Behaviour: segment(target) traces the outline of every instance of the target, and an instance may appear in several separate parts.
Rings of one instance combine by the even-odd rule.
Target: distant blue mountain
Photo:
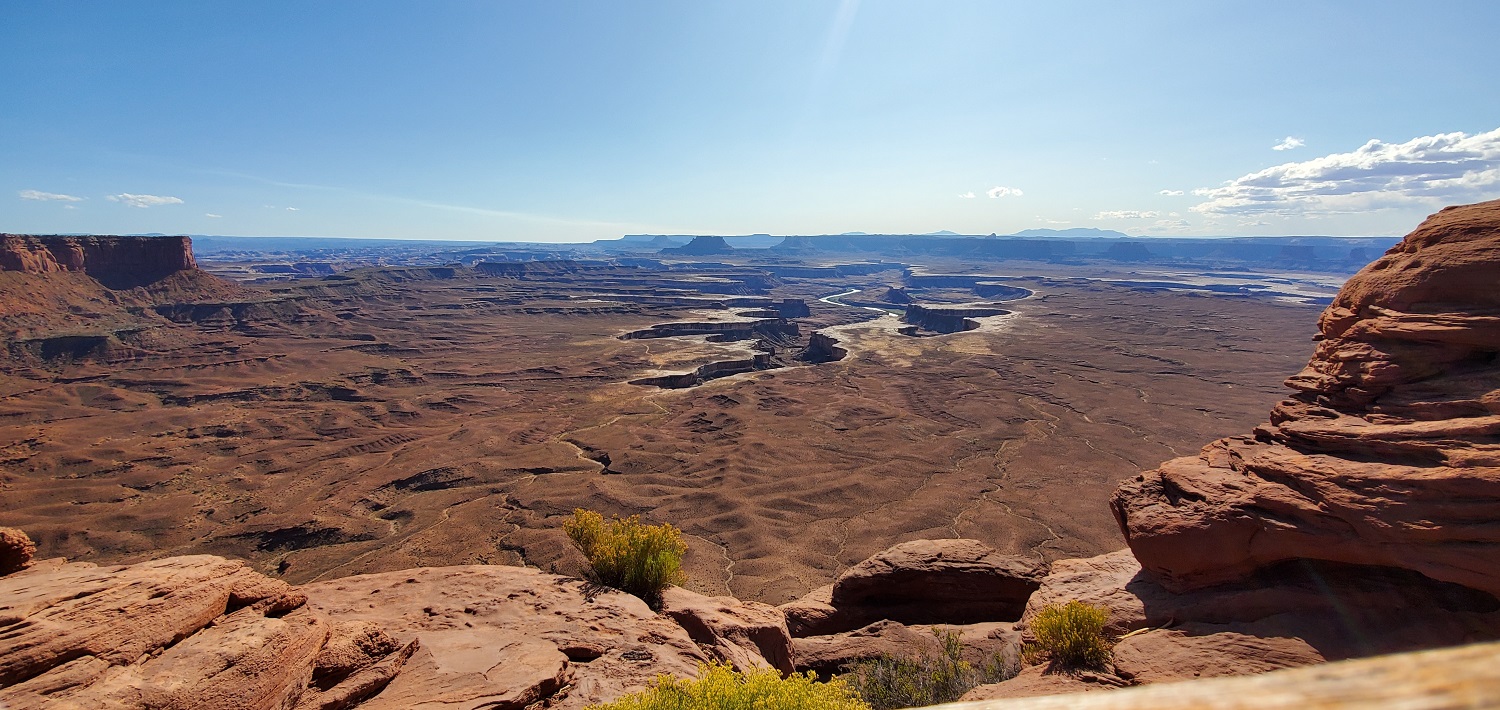
[[[1128,237],[1129,235],[1113,230],[1093,228],[1072,228],[1060,230],[1041,228],[1039,229],[1030,229],[1017,232],[1009,236],[1034,237],[1096,237],[1119,238]]]

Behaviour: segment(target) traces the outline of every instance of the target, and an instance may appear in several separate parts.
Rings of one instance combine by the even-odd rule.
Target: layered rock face
[[[691,677],[700,662],[723,660],[738,668],[773,667],[790,673],[792,648],[783,616],[775,607],[669,589],[661,616],[633,596],[529,568],[483,565],[417,569],[337,579],[297,588],[250,570],[243,563],[209,555],[185,556],[119,566],[28,560],[30,540],[20,531],[0,527],[0,537],[21,570],[0,576],[0,707],[15,710],[35,708],[179,708],[183,710],[340,710],[346,708],[581,708],[639,690],[660,673]]]
[[[1299,393],[1275,407],[1268,422],[1250,435],[1217,440],[1195,457],[1175,459],[1119,487],[1110,504],[1130,547],[1147,572],[1175,593],[1243,580],[1287,560],[1309,560],[1410,570],[1429,578],[1500,596],[1500,361],[1500,201],[1448,208],[1432,216],[1393,249],[1352,278],[1320,318],[1320,340],[1309,366],[1287,382]]]
[[[189,237],[47,236],[0,234],[0,270],[35,274],[59,272],[83,272],[114,288],[143,285],[177,272],[196,268]]]

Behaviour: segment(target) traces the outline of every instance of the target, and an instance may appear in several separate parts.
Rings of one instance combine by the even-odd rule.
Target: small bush
[[[870,710],[851,689],[840,680],[824,683],[817,683],[815,673],[795,674],[785,678],[778,671],[768,668],[756,669],[746,673],[735,672],[727,665],[700,665],[698,679],[676,679],[665,675],[659,676],[645,691],[625,696],[606,704],[592,706],[586,710]]]
[[[932,631],[943,647],[937,656],[907,657],[883,656],[877,659],[860,662],[844,677],[864,701],[874,710],[890,710],[952,702],[977,685],[999,682],[1013,677],[1019,671],[1015,659],[996,654],[979,669],[961,657],[963,648],[959,634],[933,627]]]
[[[616,517],[606,522],[600,513],[576,508],[572,519],[564,523],[564,531],[588,561],[591,569],[585,574],[591,581],[638,596],[654,608],[658,607],[662,590],[667,586],[685,581],[681,568],[681,560],[687,548],[680,531],[668,524],[656,525],[643,525],[638,515],[623,519]]]
[[[1038,613],[1029,624],[1036,643],[1027,656],[1038,660],[1045,658],[1063,669],[1104,669],[1112,656],[1110,644],[1104,633],[1108,610],[1073,600],[1062,606],[1048,606]]]

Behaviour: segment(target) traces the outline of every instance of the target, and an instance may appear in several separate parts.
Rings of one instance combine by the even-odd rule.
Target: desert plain
[[[373,267],[268,283],[239,283],[194,269],[148,284],[104,284],[81,273],[6,274],[8,353],[0,372],[0,524],[25,529],[48,557],[115,563],[202,552],[249,560],[259,570],[297,584],[363,573],[467,563],[525,564],[572,574],[581,564],[559,527],[576,506],[674,524],[686,534],[688,588],[775,604],[798,597],[872,554],[904,540],[961,537],[1046,561],[1100,554],[1123,546],[1106,502],[1120,481],[1222,436],[1252,428],[1286,392],[1281,382],[1305,363],[1321,302],[1164,287],[1122,267],[929,259],[838,269],[770,270],[736,257],[717,255],[695,261],[519,262],[521,266]],[[971,331],[916,333],[901,319],[905,300],[935,307],[982,306],[1004,313],[970,320]],[[700,367],[755,360],[755,369],[682,385]],[[981,297],[975,276],[1004,279],[1005,297]],[[948,282],[913,274],[965,274]],[[648,384],[675,375],[675,386]]]

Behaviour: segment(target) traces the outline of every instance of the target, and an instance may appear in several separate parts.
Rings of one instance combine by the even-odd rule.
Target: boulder
[[[1037,589],[1048,567],[1040,561],[1000,553],[979,541],[962,539],[915,540],[898,544],[848,569],[836,579],[831,593],[830,606],[868,620],[888,619],[905,623],[939,623],[964,624],[988,621],[1012,621],[1019,618],[1031,593]]]
[[[36,547],[32,540],[21,530],[13,528],[0,527],[0,576],[6,575],[23,570],[32,564],[32,559],[36,551]]]
[[[1149,574],[1168,590],[1182,592],[1242,581],[1289,560],[1312,560],[1408,570],[1429,578],[1500,596],[1500,359],[1500,290],[1500,200],[1444,210],[1432,216],[1394,248],[1350,279],[1319,319],[1319,342],[1308,366],[1286,383],[1298,393],[1275,407],[1268,422],[1249,435],[1215,441],[1196,456],[1176,459],[1121,485],[1110,503],[1128,544]]]
[[[686,630],[670,619],[652,612],[639,598],[617,591],[597,588],[580,580],[519,567],[477,565],[418,569],[329,580],[304,586],[309,608],[337,623],[373,623],[399,643],[420,642],[408,662],[382,692],[358,706],[363,709],[403,708],[522,708],[539,702],[553,708],[581,708],[641,689],[659,674],[694,676],[698,663],[710,660]]]
[[[978,541],[964,539],[912,540],[893,546],[844,571],[834,583],[781,606],[792,637],[827,635],[851,631],[882,619],[907,624],[966,624],[1017,620],[1048,569],[1044,562],[1003,554]]]
[[[857,628],[859,624],[849,622],[849,614],[841,612],[832,605],[833,584],[828,584],[814,590],[800,598],[779,606],[785,617],[789,632],[794,637],[800,637],[837,632],[837,630]]]
[[[793,648],[785,617],[776,607],[754,601],[742,601],[729,597],[707,597],[673,585],[663,592],[661,613],[679,624],[705,653],[742,671],[760,667],[772,667],[784,673],[793,673]]]

